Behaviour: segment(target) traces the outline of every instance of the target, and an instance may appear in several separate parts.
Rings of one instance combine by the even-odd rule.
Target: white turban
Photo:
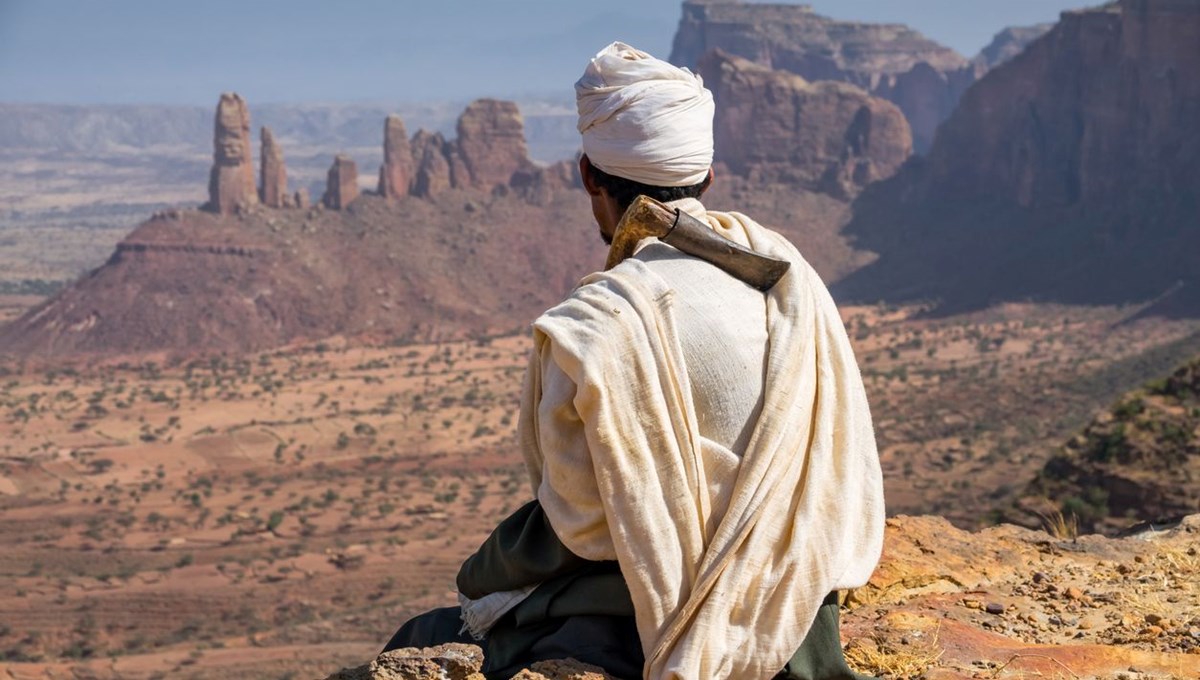
[[[582,135],[583,149],[593,165],[606,173],[652,186],[690,186],[705,180],[713,159],[713,98],[698,75],[660,60],[621,42],[614,42],[594,57],[575,86],[579,116],[578,129]]]

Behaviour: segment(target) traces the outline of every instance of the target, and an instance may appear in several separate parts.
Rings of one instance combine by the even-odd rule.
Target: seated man
[[[881,554],[884,515],[881,475],[864,388],[839,315],[822,282],[787,240],[739,213],[709,212],[699,200],[713,180],[712,96],[696,75],[617,42],[595,56],[576,87],[584,152],[579,166],[601,234],[610,243],[622,213],[642,193],[696,217],[722,236],[764,255],[790,262],[788,273],[765,294],[708,263],[652,238],[644,240],[635,254],[606,272],[589,275],[570,296],[534,322],[535,347],[524,387],[518,432],[536,498],[504,521],[458,573],[461,607],[437,610],[404,624],[386,648],[478,641],[484,648],[488,678],[505,678],[534,660],[573,657],[623,678],[857,678],[845,664],[839,640],[836,590],[864,584]]]

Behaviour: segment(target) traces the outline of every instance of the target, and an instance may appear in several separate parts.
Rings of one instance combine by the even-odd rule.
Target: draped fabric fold
[[[644,678],[770,678],[783,666],[803,640],[824,598],[832,591],[864,584],[875,567],[882,547],[884,510],[881,474],[865,391],[841,319],[820,278],[785,239],[738,213],[707,212],[706,220],[717,232],[760,253],[793,262],[790,271],[767,295],[768,350],[762,408],[732,485],[709,484],[691,389],[719,389],[720,385],[690,385],[672,310],[670,287],[644,263],[632,257],[611,270],[586,277],[570,297],[535,321],[535,358],[524,389],[520,430],[522,448],[535,490],[554,529],[567,549],[588,560],[616,559],[629,586],[646,661]],[[542,384],[543,361],[552,361],[569,379],[569,385]]]

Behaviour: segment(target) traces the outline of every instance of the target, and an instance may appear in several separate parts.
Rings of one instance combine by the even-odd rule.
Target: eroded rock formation
[[[431,198],[449,189],[481,189],[487,191],[503,191],[529,187],[535,183],[544,188],[554,184],[551,180],[563,174],[556,172],[547,174],[529,159],[524,134],[523,119],[516,105],[511,102],[481,98],[470,104],[459,117],[457,124],[457,139],[448,142],[441,134],[419,130],[410,142],[413,173],[408,192],[416,196]]]
[[[716,49],[701,59],[699,67],[707,86],[713,90],[717,106],[714,131],[716,160],[725,163],[731,171],[756,181],[795,184],[846,199],[854,196],[869,183],[892,176],[912,152],[912,140],[905,117],[895,105],[848,84],[828,81],[812,83],[790,72],[773,70]]]
[[[355,162],[345,154],[338,154],[328,172],[326,189],[322,199],[323,204],[328,208],[338,210],[345,208],[360,194],[357,182],[357,168]]]
[[[287,191],[287,181],[286,170],[282,150],[276,142],[270,128],[264,126],[261,130],[261,178],[260,199],[263,204],[269,207],[278,208],[284,207],[290,203]]]
[[[411,188],[412,194],[421,197],[431,198],[451,187],[451,178],[449,162],[446,155],[446,141],[440,133],[430,133],[422,129],[417,132],[412,139],[411,148],[416,169]]]
[[[408,194],[414,173],[414,160],[407,133],[403,121],[398,115],[392,114],[385,119],[383,149],[384,159],[380,169],[378,193],[386,198],[394,198]]]
[[[515,103],[491,99],[480,99],[471,103],[458,119],[456,147],[466,171],[467,177],[454,177],[459,185],[469,184],[480,188],[489,189],[497,185],[508,185],[515,172],[530,165],[525,141],[523,119]]]
[[[950,115],[962,93],[986,71],[987,66],[975,63],[903,25],[839,21],[819,15],[806,5],[744,3],[737,0],[690,0],[683,2],[683,11],[670,59],[674,63],[695,68],[703,54],[717,48],[767,67],[793,72],[811,81],[831,80],[851,83],[897,104],[909,120],[916,150],[923,153],[931,144],[938,125]],[[1029,36],[1013,34],[1014,41]]]
[[[225,214],[236,212],[238,207],[255,203],[257,196],[252,160],[249,112],[243,99],[237,93],[222,93],[216,110],[214,137],[214,160],[210,175],[208,209]]]

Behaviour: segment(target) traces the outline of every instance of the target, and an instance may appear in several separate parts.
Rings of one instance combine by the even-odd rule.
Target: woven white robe
[[[705,213],[697,201],[683,203],[723,235],[764,254],[792,261],[791,271],[765,296],[766,351],[761,396],[745,438],[729,447],[702,436],[696,396],[726,388],[724,383],[691,384],[721,371],[689,370],[684,355],[696,356],[693,338],[680,336],[671,284],[636,256],[607,272],[587,276],[571,296],[535,321],[535,355],[525,384],[519,432],[535,491],[563,545],[588,560],[618,560],[632,596],[649,679],[769,678],[781,669],[802,642],[823,598],[831,591],[864,584],[877,564],[882,545],[884,512],[881,474],[864,387],[838,312],[818,276],[785,239],[738,213]],[[698,277],[728,276],[697,260],[692,269]],[[736,344],[739,315],[730,314],[724,335]]]

